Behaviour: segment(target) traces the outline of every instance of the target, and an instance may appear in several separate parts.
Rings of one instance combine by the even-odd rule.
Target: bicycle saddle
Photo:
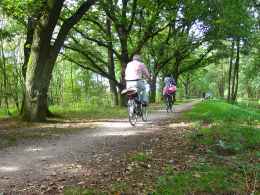
[[[125,89],[120,93],[123,94],[134,94],[138,92],[138,88],[127,88],[129,89]]]

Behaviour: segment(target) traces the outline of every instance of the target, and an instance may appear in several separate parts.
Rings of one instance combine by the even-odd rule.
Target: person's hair
[[[167,74],[167,77],[171,77],[171,73],[169,71]]]
[[[137,54],[133,56],[133,60],[137,60],[140,61],[141,60],[141,56]]]

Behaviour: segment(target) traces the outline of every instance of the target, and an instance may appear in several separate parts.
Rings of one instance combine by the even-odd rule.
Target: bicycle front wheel
[[[128,101],[128,111],[129,121],[132,126],[134,126],[136,124],[137,120],[136,104],[134,100],[132,99]]]
[[[142,107],[142,118],[144,122],[146,122],[148,117],[148,106],[144,107]]]

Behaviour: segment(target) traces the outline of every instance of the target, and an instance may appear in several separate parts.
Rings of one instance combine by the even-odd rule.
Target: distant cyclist
[[[203,91],[202,96],[202,101],[205,100],[205,91]]]
[[[126,85],[127,89],[130,88],[134,88],[136,87],[140,89],[141,91],[141,93],[140,94],[143,105],[146,106],[147,104],[146,88],[143,82],[141,81],[142,75],[143,73],[147,78],[149,83],[150,81],[151,83],[151,78],[149,72],[141,61],[141,56],[139,55],[134,55],[133,57],[133,61],[129,62],[127,65],[125,72],[125,80],[127,81]]]
[[[172,92],[175,92],[177,90],[176,85],[176,83],[173,77],[171,77],[171,73],[169,72],[168,71],[167,75],[164,80],[163,84],[163,88],[164,94],[162,95],[165,95],[170,94],[170,95],[172,99],[172,105],[174,102],[173,95],[174,93]]]

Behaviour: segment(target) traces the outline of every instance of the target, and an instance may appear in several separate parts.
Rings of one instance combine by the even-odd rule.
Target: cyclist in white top
[[[143,73],[147,78],[149,83],[150,81],[151,83],[151,78],[149,73],[148,71],[142,62],[140,62],[141,60],[141,56],[139,55],[134,55],[133,57],[133,61],[129,62],[127,65],[125,72],[125,79],[127,82],[127,89],[129,88],[136,87],[140,89],[141,91],[140,95],[141,97],[142,103],[146,104],[147,100],[146,92],[146,88],[143,82],[141,81],[142,75]]]

